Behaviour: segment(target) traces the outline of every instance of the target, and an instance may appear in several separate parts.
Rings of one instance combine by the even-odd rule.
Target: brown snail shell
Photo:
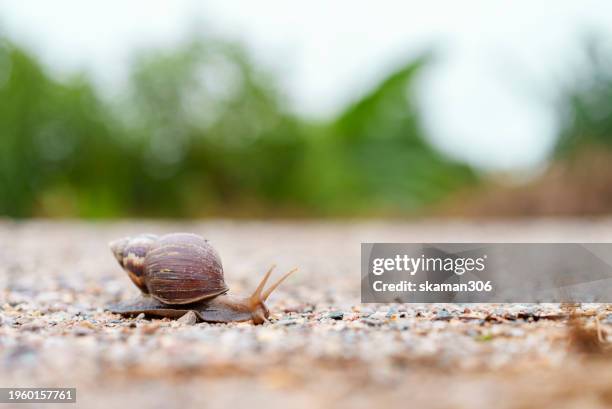
[[[128,237],[115,241],[111,243],[111,249],[117,260],[127,273],[134,284],[145,294],[149,293],[145,280],[145,258],[151,248],[158,239],[158,236],[150,234],[144,234],[132,238]]]
[[[269,269],[254,292],[249,296],[240,296],[224,294],[229,290],[224,281],[224,274],[220,257],[208,241],[198,235],[186,233],[175,233],[162,236],[146,235],[125,238],[113,242],[109,245],[116,259],[142,293],[139,297],[133,300],[112,305],[106,308],[112,312],[124,315],[137,315],[141,313],[159,317],[177,318],[192,310],[200,320],[210,322],[238,322],[251,320],[255,324],[260,324],[266,321],[270,314],[265,302],[273,291],[297,269],[291,270],[266,289],[264,288],[274,267]]]
[[[186,304],[214,297],[229,290],[225,283],[221,260],[218,254],[208,241],[195,234],[177,233],[160,237],[147,254],[145,258],[145,270],[146,284],[150,294],[155,298],[166,304]]]
[[[135,284],[145,293],[166,304],[175,305],[187,304],[214,297],[229,290],[225,283],[221,260],[215,249],[202,237],[194,234],[184,233],[175,233],[158,237],[151,235],[143,235],[114,242],[111,246],[117,258]]]

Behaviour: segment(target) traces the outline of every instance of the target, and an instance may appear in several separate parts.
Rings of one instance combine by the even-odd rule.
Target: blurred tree
[[[316,203],[331,206],[329,210],[337,213],[357,211],[362,214],[374,212],[402,214],[422,210],[422,206],[439,200],[454,190],[477,179],[470,167],[445,157],[430,145],[420,124],[416,98],[413,91],[417,75],[428,59],[423,57],[410,62],[385,78],[368,93],[349,107],[324,131],[325,137],[317,141],[316,152],[309,157],[311,161],[305,175],[317,175],[309,179],[313,182],[306,188],[306,192],[317,192]]]
[[[556,149],[556,153],[560,155],[568,154],[589,146],[596,145],[612,148],[612,52],[608,50],[594,37],[585,42],[584,64],[583,68],[579,70],[574,82],[561,90],[559,102],[561,130]]]
[[[441,155],[429,145],[419,122],[413,88],[417,72],[426,62],[422,58],[397,70],[333,121],[318,123],[302,120],[286,111],[286,104],[270,76],[258,70],[241,48],[218,40],[196,39],[169,50],[148,50],[135,58],[123,100],[101,101],[86,76],[76,76],[62,83],[49,76],[31,55],[4,40],[0,49],[0,214],[16,217],[39,216],[108,217],[196,217],[210,215],[334,215],[404,214],[419,210],[456,189],[475,180],[472,170]]]
[[[249,211],[249,207],[263,204],[267,209],[291,200],[296,169],[301,159],[303,139],[296,119],[281,110],[282,102],[270,79],[256,70],[240,48],[221,42],[196,40],[171,51],[146,53],[137,60],[131,78],[131,86],[125,112],[129,113],[128,125],[129,133],[138,136],[142,146],[144,174],[139,175],[142,181],[135,200],[145,204],[155,200],[162,214],[201,215],[209,213]]]
[[[113,168],[105,167],[117,163],[122,154],[114,150],[108,141],[110,137],[108,125],[109,118],[85,78],[74,78],[64,83],[59,83],[49,78],[31,56],[5,41],[0,48],[0,179],[0,213],[15,216],[28,216],[49,211],[54,215],[80,215],[89,216],[113,214],[121,208],[119,193],[115,186],[111,186]]]

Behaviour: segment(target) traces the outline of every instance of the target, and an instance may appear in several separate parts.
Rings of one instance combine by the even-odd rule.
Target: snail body
[[[200,320],[208,322],[239,322],[251,320],[255,324],[260,324],[266,321],[270,313],[264,302],[269,296],[294,270],[287,273],[265,291],[264,287],[272,271],[272,267],[266,274],[253,294],[249,296],[227,295],[229,289],[225,283],[222,264],[219,255],[207,240],[198,235],[185,233],[175,233],[162,236],[142,235],[117,240],[109,244],[114,255],[133,283],[141,290],[141,295],[134,300],[112,305],[108,308],[111,312],[127,315],[145,314],[160,317],[178,318],[192,310]]]

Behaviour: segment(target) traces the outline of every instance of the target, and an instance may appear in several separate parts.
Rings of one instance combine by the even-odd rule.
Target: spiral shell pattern
[[[119,263],[128,274],[133,283],[144,293],[149,293],[146,285],[144,264],[146,255],[158,239],[158,236],[150,234],[143,234],[133,237],[129,237],[114,241],[110,245],[112,251]]]
[[[213,297],[228,291],[224,278],[222,264],[219,256],[215,249],[202,237],[194,234],[182,233],[175,233],[163,236],[156,240],[144,259],[144,273],[147,290],[153,297],[166,304],[186,304]]]

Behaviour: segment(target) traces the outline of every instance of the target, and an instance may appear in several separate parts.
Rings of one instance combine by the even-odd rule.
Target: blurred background
[[[612,213],[612,6],[604,1],[516,1],[506,5],[489,1],[447,2],[407,2],[315,1],[299,3],[269,0],[258,3],[184,0],[82,2],[75,0],[47,2],[4,0],[0,5],[0,216],[15,218],[42,217],[96,218],[305,217],[496,217],[601,215]]]

